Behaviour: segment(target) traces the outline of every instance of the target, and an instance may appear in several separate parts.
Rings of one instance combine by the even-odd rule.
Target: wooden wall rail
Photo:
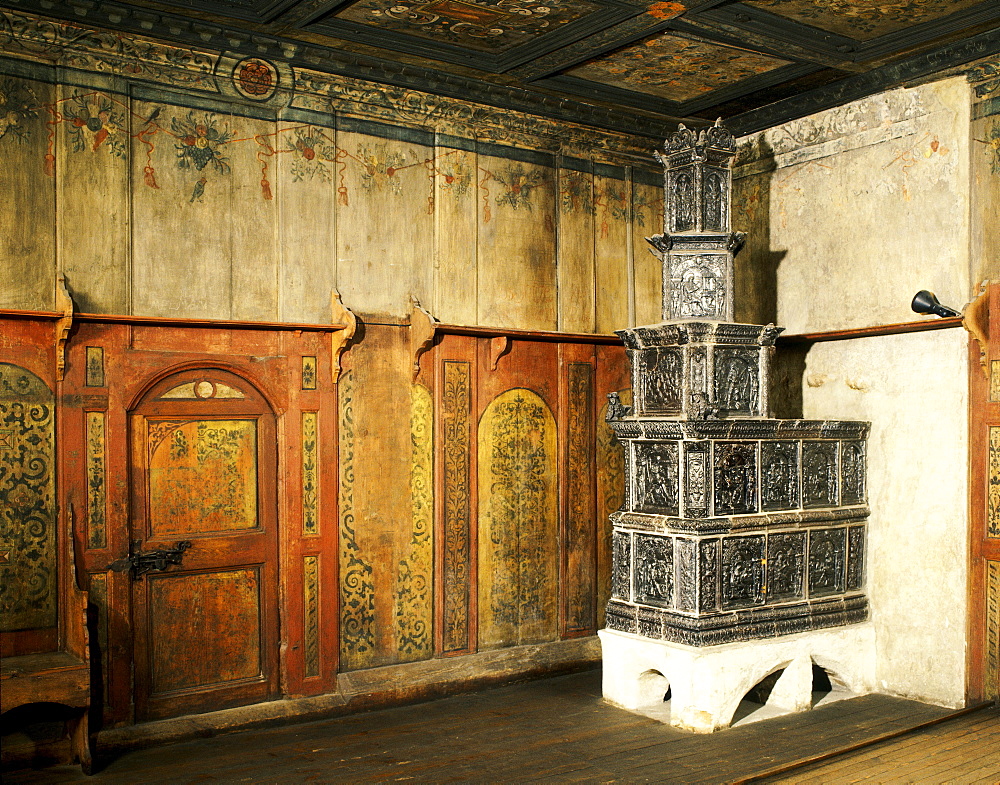
[[[220,328],[258,330],[270,330],[316,332],[333,332],[345,329],[345,324],[322,324],[220,320],[165,317],[152,317],[83,313],[75,313],[73,317],[74,321],[108,324],[119,324],[161,326]],[[56,320],[66,317],[62,312],[0,310],[0,318],[14,318],[48,320]]]
[[[880,325],[876,325],[868,327],[808,333],[781,335],[776,341],[777,346],[794,346],[813,343],[844,340],[902,334],[947,329],[963,326],[963,317],[951,317],[931,320]]]
[[[194,319],[82,313],[76,313],[73,320],[90,322],[147,325],[269,330],[291,330],[333,332],[345,329],[346,324],[322,324]],[[511,339],[566,343],[580,343],[598,345],[620,345],[622,340],[615,335],[515,329],[496,327],[448,324],[433,322],[434,335],[457,335],[492,338],[505,337]],[[962,316],[932,320],[898,323],[840,330],[780,335],[776,342],[778,346],[853,339],[955,328],[963,325]],[[0,318],[48,319],[55,320],[65,317],[63,313],[42,311],[0,310]]]

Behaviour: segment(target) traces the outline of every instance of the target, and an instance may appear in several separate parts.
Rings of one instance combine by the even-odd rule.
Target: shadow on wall
[[[773,149],[760,134],[744,144],[737,154],[737,173],[741,166],[749,171],[733,182],[732,219],[733,230],[747,232],[746,246],[735,259],[736,321],[757,324],[778,323],[778,269],[788,252],[771,248],[771,203],[772,183],[778,171]],[[771,385],[770,396],[772,416],[783,419],[801,419],[803,411],[802,385],[809,344],[780,347],[775,353],[771,369]]]

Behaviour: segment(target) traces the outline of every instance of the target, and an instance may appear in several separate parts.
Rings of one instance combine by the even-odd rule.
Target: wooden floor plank
[[[425,703],[291,726],[242,732],[117,755],[92,777],[86,779],[75,766],[5,773],[4,785],[49,785],[67,783],[157,785],[195,783],[515,782],[628,782],[715,783],[741,781],[904,728],[949,715],[949,710],[885,696],[868,696],[829,704],[809,712],[762,721],[707,735],[687,733],[602,702],[600,671],[591,671]],[[1000,751],[1000,714],[990,709],[835,758],[769,778],[770,782],[922,781],[908,776],[907,771],[938,781],[997,782],[1000,769],[989,757]]]

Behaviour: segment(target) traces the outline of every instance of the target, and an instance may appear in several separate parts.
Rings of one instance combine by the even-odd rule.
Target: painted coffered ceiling
[[[130,3],[107,0],[0,0],[0,5],[184,44],[212,45],[229,52],[261,56],[261,52],[308,67],[608,128],[659,137],[680,121],[696,126],[720,117],[736,132],[753,131],[892,87],[917,81],[1000,52],[1000,0],[547,0],[136,0]]]

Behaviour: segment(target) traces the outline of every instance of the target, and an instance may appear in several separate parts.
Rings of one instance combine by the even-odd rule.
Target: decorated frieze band
[[[716,517],[694,517],[686,518],[620,509],[610,514],[610,521],[616,529],[661,533],[681,533],[703,535],[713,535],[792,527],[805,529],[836,523],[848,523],[864,521],[870,516],[870,508],[865,504],[828,509],[803,510],[763,513],[746,516]]]
[[[708,613],[811,599],[862,590],[864,573],[864,523],[804,530],[785,530],[697,539],[642,532],[615,531],[613,552],[622,557],[622,565],[633,565],[632,570],[618,569],[613,572],[612,597],[620,602]],[[695,600],[694,583],[686,594],[685,584],[687,571],[694,575],[699,600]]]
[[[684,442],[684,449],[675,441],[629,440],[629,459],[633,483],[626,496],[626,509],[636,512],[687,518],[718,517],[863,504],[865,500],[865,443],[861,441],[792,440],[786,441],[726,441]]]
[[[620,440],[644,438],[657,439],[818,439],[863,440],[867,438],[870,428],[870,423],[858,421],[818,421],[763,419],[726,420],[633,419],[630,413],[616,413],[616,417],[625,417],[630,419],[609,418],[608,423]]]
[[[864,622],[868,617],[868,599],[860,593],[843,597],[832,597],[784,605],[757,607],[710,615],[696,615],[665,609],[626,604],[613,599],[608,604],[606,612],[607,629],[639,635],[649,639],[695,646],[707,646],[766,638]]]
[[[254,55],[225,49],[240,44],[218,27],[216,36],[198,36],[204,43],[194,46],[167,45],[139,33],[128,35],[102,29],[99,12],[75,24],[9,9],[0,9],[0,40],[6,57],[65,68],[66,79],[93,83],[93,75],[143,85],[182,90],[240,105],[250,114],[270,116],[279,111],[288,117],[311,112],[368,118],[402,126],[426,129],[428,116],[436,118],[436,130],[475,139],[517,143],[553,151],[571,145],[579,149],[606,151],[612,159],[625,153],[619,164],[631,165],[633,156],[644,152],[649,139],[611,130],[597,130],[598,126],[608,127],[606,112],[591,106],[595,120],[605,120],[591,127],[532,114],[528,104],[521,112],[432,93],[433,85],[424,90],[391,86],[367,79],[325,72],[308,66],[303,54],[309,45],[259,37]],[[155,37],[155,24],[167,23],[154,14],[137,23]],[[142,12],[118,5],[118,19],[107,18],[108,23],[128,24],[122,17]],[[73,71],[89,73],[82,79],[72,76]]]

